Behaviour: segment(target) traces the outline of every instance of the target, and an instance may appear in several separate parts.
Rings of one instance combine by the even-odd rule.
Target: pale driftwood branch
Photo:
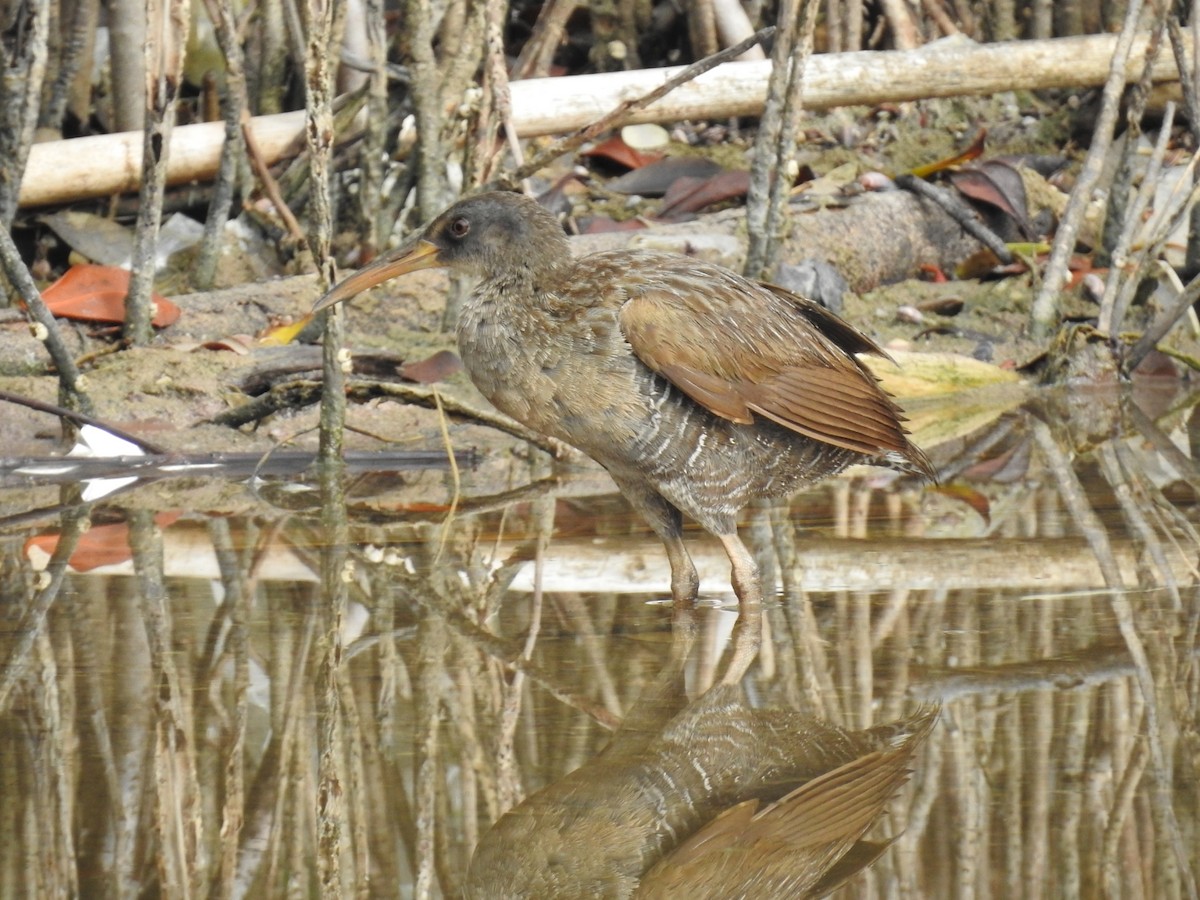
[[[943,542],[873,539],[868,547],[861,542],[816,537],[799,542],[799,583],[808,591],[911,589],[996,589],[1002,585],[1040,592],[1104,589],[1104,578],[1084,539],[1004,541],[956,539]],[[663,562],[662,550],[651,541],[621,538],[575,540],[558,538],[544,561],[543,591],[610,591],[616,593],[669,593],[669,572]],[[688,543],[700,577],[702,593],[721,595],[729,593],[729,565],[716,541],[699,540]],[[1139,549],[1130,542],[1113,544],[1113,564],[1124,578],[1135,573]],[[532,590],[533,566],[527,565],[511,580],[510,591]],[[1175,551],[1167,562],[1177,580],[1189,576],[1188,561]],[[953,566],[929,564],[943,551],[956,562]],[[497,552],[502,559],[508,547],[502,544]]]
[[[85,137],[33,145],[31,149],[19,200],[21,207],[38,206],[138,190],[140,182],[143,134],[138,131]],[[172,131],[167,178],[170,185],[212,178],[218,170],[225,130],[223,121],[177,127]],[[266,159],[272,163],[302,148],[305,112],[301,111],[253,118],[250,129]]]
[[[816,110],[840,106],[1025,90],[1103,85],[1116,45],[1116,36],[1099,36],[981,45],[963,39],[938,42],[916,51],[827,54],[813,56],[805,72],[804,108]],[[579,127],[598,117],[621,101],[647,92],[679,71],[676,67],[517,82],[512,85],[515,125],[524,137]],[[679,88],[664,100],[630,115],[630,121],[667,121],[679,119],[759,115],[764,105],[770,62],[734,62],[710,72]],[[1127,81],[1138,78],[1149,36],[1143,33],[1136,38],[1126,68]],[[1176,80],[1175,62],[1163,56],[1152,69],[1154,81]]]
[[[804,108],[818,111],[837,106],[992,93],[1002,91],[1094,86],[1105,82],[1117,37],[1099,36],[981,45],[964,41],[938,42],[916,51],[814,55],[805,71]],[[21,188],[20,205],[29,207],[137,190],[141,159],[141,132],[88,137],[33,146]],[[578,129],[604,115],[621,102],[647,93],[680,71],[672,68],[518,81],[511,84],[513,124],[518,136],[529,137]],[[771,64],[751,61],[726,64],[681,87],[651,107],[631,114],[629,121],[654,121],[760,115],[764,103]],[[222,122],[179,127],[173,131],[168,179],[171,184],[210,179],[217,170],[224,132]],[[270,163],[290,152],[303,130],[304,112],[254,118],[253,137]],[[1136,79],[1149,36],[1136,37],[1125,76]],[[1162,54],[1152,71],[1155,82],[1178,79],[1174,60]]]
[[[1105,590],[1103,576],[1084,538],[995,541],[987,539],[956,539],[941,541],[872,540],[871,544],[846,539],[816,538],[801,541],[799,581],[809,591],[945,588],[949,590],[1015,588],[1037,591]],[[542,589],[549,592],[604,591],[669,594],[669,573],[661,547],[653,538],[559,539],[553,540],[543,562]],[[221,576],[206,530],[175,526],[164,532],[164,563],[168,577],[215,579]],[[729,565],[717,541],[704,539],[688,543],[701,577],[701,592],[716,595],[729,594]],[[283,548],[267,551],[260,562],[259,579],[313,581],[318,577],[309,564],[290,550]],[[1113,561],[1122,577],[1133,578],[1140,550],[1133,542],[1119,541],[1113,545]],[[521,563],[509,589],[524,592],[533,590],[534,565]],[[1168,563],[1178,579],[1190,574],[1189,562],[1178,552],[1168,551]],[[496,549],[496,560],[519,559],[520,542],[501,542]],[[129,561],[88,571],[80,576],[131,573]],[[954,560],[954,565],[929,565],[935,559]],[[42,568],[47,560],[31,558],[33,568]]]

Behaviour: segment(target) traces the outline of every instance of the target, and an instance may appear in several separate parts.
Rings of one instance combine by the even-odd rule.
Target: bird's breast
[[[605,436],[609,442],[629,442],[641,417],[635,381],[645,371],[621,335],[614,311],[596,308],[559,311],[510,302],[504,295],[484,294],[466,305],[458,323],[458,343],[464,366],[475,385],[495,407],[528,427],[563,440],[591,453],[589,436]]]

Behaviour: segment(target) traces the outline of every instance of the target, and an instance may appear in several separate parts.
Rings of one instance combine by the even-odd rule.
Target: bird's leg
[[[683,541],[682,514],[677,508],[661,496],[638,485],[614,479],[627,499],[643,516],[664,545],[671,571],[671,586],[673,605],[673,624],[677,627],[694,628],[694,610],[699,591],[699,576]]]
[[[694,608],[699,592],[699,578],[693,562],[684,545],[681,528],[676,534],[659,534],[664,544],[671,569],[671,584],[673,604],[676,610],[690,610]]]
[[[762,609],[763,593],[760,573],[756,561],[733,527],[731,531],[718,535],[731,562],[731,582],[739,603],[739,611],[733,633],[733,652],[721,683],[728,685],[739,684],[760,651],[762,636]]]

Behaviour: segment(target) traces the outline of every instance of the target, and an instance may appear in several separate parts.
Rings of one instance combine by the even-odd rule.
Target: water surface
[[[78,485],[5,483],[0,665],[0,896],[314,896],[322,887],[346,897],[460,896],[474,844],[504,809],[591,760],[673,657],[684,674],[677,709],[718,679],[736,615],[721,547],[698,532],[687,536],[704,581],[694,643],[685,646],[673,621],[663,549],[596,470],[557,470],[537,453],[453,478],[445,469],[348,475],[344,516],[325,504],[312,472],[278,479],[164,478],[81,504]],[[941,717],[873,835],[897,840],[842,897],[1192,897],[1200,859],[1197,637],[1198,399],[1174,385],[1154,390],[1049,394],[956,420],[953,405],[913,416],[918,425],[946,425],[932,450],[943,484],[929,488],[866,468],[774,506],[748,509],[741,528],[775,590],[765,610],[764,651],[743,684],[748,705],[787,708],[859,730],[941,702]],[[330,544],[341,520],[349,542]]]

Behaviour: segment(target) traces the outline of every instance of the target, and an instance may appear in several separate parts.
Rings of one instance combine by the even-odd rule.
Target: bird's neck
[[[573,259],[565,254],[560,258],[549,259],[543,256],[526,260],[510,260],[508,265],[493,269],[481,279],[475,293],[492,301],[527,307],[539,306],[562,293],[562,288],[569,283],[574,265]]]

